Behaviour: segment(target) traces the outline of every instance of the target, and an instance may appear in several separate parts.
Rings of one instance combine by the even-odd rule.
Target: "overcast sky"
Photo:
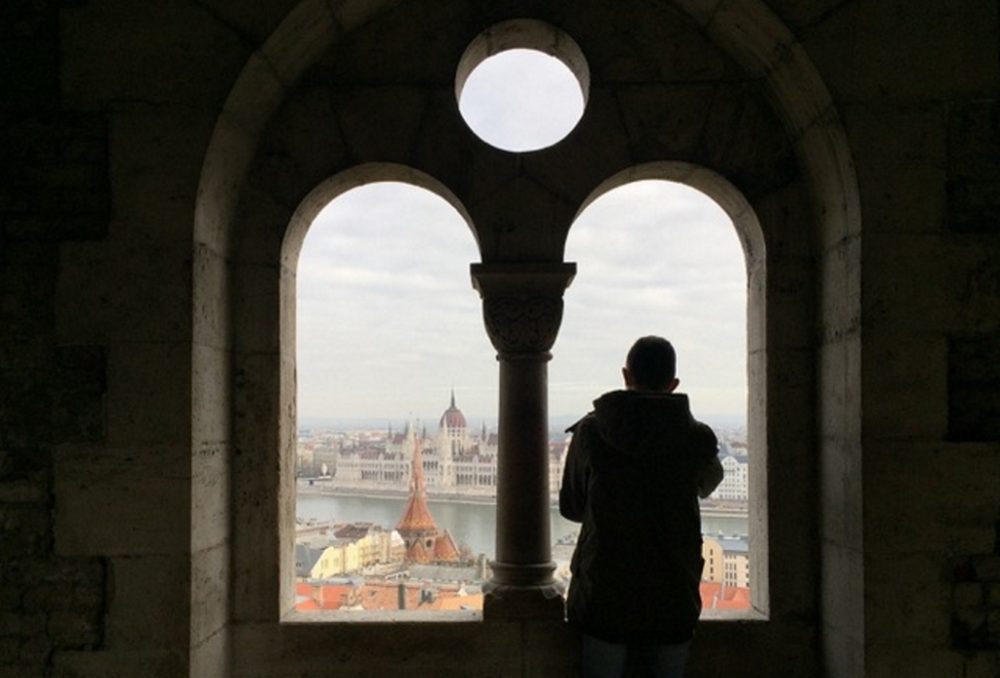
[[[321,212],[307,235],[298,266],[297,368],[301,419],[383,418],[398,421],[410,416],[435,419],[447,407],[450,389],[473,426],[497,416],[497,362],[483,327],[480,301],[470,282],[469,263],[480,260],[471,231],[450,205],[430,192],[403,184],[378,182],[342,194]],[[730,220],[712,200],[685,185],[645,180],[609,192],[590,205],[572,227],[565,256],[578,264],[578,275],[566,293],[564,319],[549,368],[549,411],[552,416],[584,414],[599,393],[620,387],[620,368],[629,345],[638,335],[659,334],[668,337],[677,347],[680,388],[690,394],[696,416],[741,417],[746,409],[745,328],[746,277],[743,255]],[[506,53],[506,64],[485,73],[485,86],[476,70],[465,87],[461,109],[475,131],[498,146],[526,149],[551,144],[560,124],[571,127],[580,116],[580,97],[558,81],[569,73],[553,59],[532,60]],[[514,95],[496,96],[500,84],[529,83],[537,79],[524,116],[499,112],[504,101],[518,101]],[[534,137],[526,134],[539,119],[547,121]],[[506,142],[488,136],[508,134]]]

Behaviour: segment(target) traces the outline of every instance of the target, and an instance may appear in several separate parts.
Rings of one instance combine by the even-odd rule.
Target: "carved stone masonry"
[[[472,264],[473,284],[482,296],[486,329],[498,352],[499,378],[496,554],[492,564],[493,576],[485,586],[484,614],[489,618],[533,617],[562,620],[564,606],[552,574],[556,566],[551,560],[551,538],[548,519],[549,495],[547,441],[547,362],[562,318],[562,295],[575,273],[575,263],[514,263]]]
[[[548,352],[556,338],[563,312],[563,293],[576,273],[575,263],[532,262],[528,263],[508,263],[474,264],[470,267],[473,283],[483,299],[484,322],[489,336],[501,359],[521,359],[533,356],[544,359],[550,358]]]

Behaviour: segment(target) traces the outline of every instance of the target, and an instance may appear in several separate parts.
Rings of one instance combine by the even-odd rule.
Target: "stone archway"
[[[281,243],[277,275],[270,276],[269,290],[277,296],[280,321],[277,325],[276,344],[270,347],[277,354],[279,378],[277,398],[268,398],[277,403],[278,423],[278,454],[283,471],[275,475],[248,474],[239,486],[255,486],[262,495],[272,500],[278,498],[277,530],[266,528],[236,542],[236,548],[243,544],[250,549],[258,549],[261,542],[272,543],[277,539],[271,556],[278,559],[268,567],[257,569],[253,574],[252,588],[271,590],[272,602],[278,602],[277,615],[285,615],[293,601],[295,498],[294,461],[297,418],[296,385],[296,274],[299,255],[307,232],[321,209],[351,189],[376,182],[401,182],[425,189],[447,202],[471,228],[471,221],[465,208],[451,190],[433,177],[407,166],[391,163],[368,163],[354,166],[331,177],[314,188],[291,215]],[[244,388],[268,389],[268,383],[248,384]],[[242,330],[237,324],[236,333],[255,331],[249,322]],[[243,365],[245,357],[238,354],[235,361]],[[256,442],[248,438],[245,445],[256,446]],[[262,457],[268,450],[258,450]]]
[[[762,2],[674,2],[697,31],[753,77],[761,80],[802,170],[803,185],[760,199],[754,207],[762,222],[785,220],[780,232],[795,240],[797,264],[786,271],[789,286],[808,258],[814,256],[820,273],[814,280],[820,305],[814,309],[795,305],[788,316],[802,326],[818,321],[825,333],[818,346],[807,342],[790,348],[798,375],[818,364],[819,384],[806,383],[798,396],[808,401],[794,412],[825,423],[818,434],[809,423],[789,435],[800,449],[812,449],[814,439],[820,439],[819,454],[824,460],[834,455],[859,457],[859,338],[856,322],[860,305],[859,224],[858,197],[848,147],[828,94],[802,47]],[[329,4],[318,0],[304,0],[251,57],[236,82],[217,123],[203,167],[195,216],[193,415],[205,423],[194,428],[194,443],[228,433],[238,412],[249,407],[264,417],[281,417],[271,404],[242,401],[229,387],[243,377],[230,371],[234,345],[255,339],[243,335],[228,321],[255,293],[253,276],[235,280],[232,266],[241,260],[236,245],[249,218],[246,211],[247,181],[276,112],[297,90],[299,79],[324,53],[400,3]],[[864,571],[846,566],[822,569],[821,599],[838,596],[840,604],[827,610],[823,618],[829,648],[856,640]],[[278,633],[295,647],[295,632],[277,624],[286,591],[248,601],[240,598],[249,591],[237,585],[229,616],[236,628],[257,626],[246,635],[235,635],[235,647]],[[503,223],[477,232],[486,265],[494,265],[518,253],[500,242]],[[822,539],[804,529],[800,549],[832,548],[831,562],[842,562],[853,547],[841,533],[824,533]],[[838,492],[823,494],[830,505],[860,506],[861,478],[821,478]],[[199,468],[200,458],[194,457],[194,471],[216,476],[222,483],[195,488],[192,501],[198,504],[200,492],[215,493],[242,464],[260,464],[243,458],[223,467]],[[772,618],[812,611],[811,593],[797,590],[772,612]],[[279,304],[265,294],[263,309],[255,307],[268,327],[281,327]],[[292,208],[273,200],[260,211],[274,210],[267,218],[287,224]],[[522,265],[559,245],[558,233],[540,251],[524,249]],[[818,466],[814,458],[795,465],[792,478],[808,477]],[[456,189],[456,196],[476,218],[476,210],[491,209],[498,203],[469,204],[464,191]],[[279,510],[248,518],[273,531]],[[287,431],[264,431],[267,444],[279,447]],[[783,632],[777,627],[772,631],[747,631],[755,638],[776,637]],[[794,383],[781,390],[790,406],[797,396]],[[779,290],[769,267],[767,296]],[[238,581],[246,564],[238,556],[233,561]],[[533,187],[530,180],[517,176],[510,185]],[[237,501],[270,501],[251,492]],[[427,631],[445,645],[452,641],[438,631]],[[564,199],[558,218],[572,217]],[[259,571],[273,577],[280,568],[263,567]],[[281,369],[271,365],[264,367],[277,376]],[[269,387],[275,394],[283,388],[276,382]],[[797,546],[790,542],[782,547],[791,553]],[[792,493],[798,506],[806,499]]]

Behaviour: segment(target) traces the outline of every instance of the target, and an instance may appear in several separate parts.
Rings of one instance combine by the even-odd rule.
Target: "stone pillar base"
[[[529,587],[494,584],[491,582],[485,586],[483,615],[485,620],[539,619],[561,621],[565,618],[565,605],[560,588],[555,583]]]

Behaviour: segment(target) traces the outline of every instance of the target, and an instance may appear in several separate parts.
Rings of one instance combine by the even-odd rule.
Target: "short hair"
[[[638,339],[632,346],[627,354],[626,365],[636,387],[647,390],[657,390],[664,387],[676,377],[676,353],[671,343],[663,337],[655,336],[645,336]]]

